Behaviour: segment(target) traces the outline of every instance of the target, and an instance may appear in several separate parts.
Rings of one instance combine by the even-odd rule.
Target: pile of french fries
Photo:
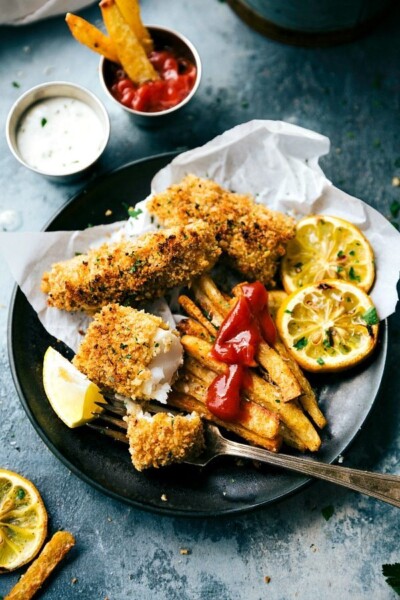
[[[86,20],[71,13],[67,13],[66,20],[72,34],[76,40],[113,62],[121,65],[129,78],[135,83],[139,85],[148,81],[154,81],[160,78],[147,56],[153,49],[153,41],[147,28],[143,25],[140,14],[140,8],[137,0],[101,0],[100,5],[103,21],[107,31],[107,35]]]
[[[265,341],[261,342],[256,356],[258,367],[249,369],[252,385],[243,392],[241,417],[235,422],[222,421],[215,417],[206,407],[207,388],[217,375],[226,372],[227,365],[214,359],[210,353],[220,326],[242,292],[240,284],[234,288],[232,297],[223,294],[209,276],[202,276],[192,284],[193,300],[185,295],[180,296],[179,303],[189,317],[178,324],[186,357],[183,367],[168,399],[168,404],[185,411],[196,411],[206,419],[220,425],[252,443],[275,452],[279,451],[282,441],[298,450],[316,452],[322,443],[317,428],[322,429],[326,424],[326,420],[320,409],[310,384],[297,364],[288,354],[282,342],[278,340],[272,348]],[[283,291],[269,292],[269,308],[272,318],[286,295]]]

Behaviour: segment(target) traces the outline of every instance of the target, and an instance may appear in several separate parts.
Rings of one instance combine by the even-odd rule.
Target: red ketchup
[[[115,68],[111,85],[111,93],[117,100],[125,106],[141,112],[159,112],[173,107],[180,103],[191,91],[195,83],[197,72],[195,65],[187,59],[177,56],[170,50],[166,50],[150,52],[149,59],[160,76],[160,80],[147,82],[138,86],[131,81],[122,68]]]
[[[221,326],[216,340],[210,354],[216,359],[229,365],[225,373],[217,376],[209,387],[207,394],[207,406],[212,413],[220,419],[232,421],[238,419],[240,415],[240,394],[243,387],[247,387],[251,384],[245,367],[256,366],[255,358],[260,343],[263,339],[273,346],[276,340],[276,329],[268,310],[268,294],[264,286],[259,282],[241,286],[243,294],[224,320]]]

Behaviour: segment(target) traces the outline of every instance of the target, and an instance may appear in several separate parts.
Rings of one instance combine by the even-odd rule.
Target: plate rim
[[[292,496],[318,480],[311,477],[304,476],[303,481],[293,484],[293,488],[271,499],[254,502],[247,506],[238,507],[234,505],[214,512],[197,511],[187,511],[177,508],[162,507],[138,501],[121,495],[103,486],[84,472],[67,458],[63,454],[51,440],[38,422],[26,398],[17,374],[16,359],[13,338],[14,316],[17,299],[19,293],[26,299],[19,285],[15,283],[13,289],[10,301],[7,323],[7,336],[8,358],[12,377],[19,399],[30,422],[36,432],[55,457],[81,480],[107,496],[144,511],[159,515],[192,518],[206,518],[229,517],[250,512],[281,501]],[[103,180],[119,172],[142,163],[164,158],[173,158],[181,153],[173,151],[156,154],[131,161],[102,174],[74,193],[51,217],[40,231],[47,231],[51,225],[67,207],[86,192],[100,185]],[[388,320],[386,319],[380,323],[380,352],[382,356],[383,364],[382,373],[365,417],[360,426],[346,443],[346,451],[353,444],[374,407],[381,388],[386,366],[388,347]],[[338,457],[334,458],[325,464],[334,463]]]

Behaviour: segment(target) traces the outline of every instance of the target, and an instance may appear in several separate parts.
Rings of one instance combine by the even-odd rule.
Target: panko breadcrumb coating
[[[119,242],[107,244],[66,261],[53,264],[51,270],[42,276],[42,291],[48,294],[48,305],[69,311],[83,310],[92,312],[111,302],[123,303],[128,300],[134,303],[160,297],[168,290],[176,286],[186,285],[195,277],[212,268],[221,253],[214,235],[214,231],[201,220],[186,226],[179,226],[145,234],[133,240],[125,238]]]
[[[204,433],[201,419],[198,414],[194,412],[187,416],[179,415],[175,416],[168,413],[158,413],[153,416],[140,411],[128,415],[125,419],[128,425],[127,431],[130,447],[130,451],[133,465],[139,471],[152,467],[156,468],[178,462],[189,460],[199,455],[204,448]]]
[[[165,396],[174,374],[182,360],[182,347],[177,333],[170,330],[169,326],[159,317],[135,309],[110,303],[95,315],[73,360],[74,365],[102,390],[114,392],[133,399],[147,399],[157,398],[163,401],[165,397],[158,398],[157,391],[162,387]],[[158,364],[156,369],[151,369],[158,357],[166,364],[164,369]],[[154,382],[155,372],[158,376]]]
[[[213,227],[221,249],[226,253],[233,267],[252,280],[259,280],[267,286],[273,288],[276,284],[274,280],[279,260],[285,253],[286,244],[295,235],[295,220],[279,212],[271,210],[262,205],[255,203],[251,197],[230,192],[222,188],[213,181],[199,178],[193,175],[188,175],[180,183],[173,185],[164,192],[153,196],[146,205],[149,211],[154,214],[162,225],[167,226],[187,224],[202,218]]]

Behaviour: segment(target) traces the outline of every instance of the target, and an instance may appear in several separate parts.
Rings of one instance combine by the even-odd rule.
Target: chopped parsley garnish
[[[375,325],[379,323],[379,320],[376,309],[375,307],[371,307],[362,315],[362,319],[366,322],[366,324],[370,326]]]
[[[298,341],[292,346],[298,350],[300,350],[304,348],[308,343],[308,339],[304,336],[298,340]]]
[[[329,506],[324,507],[321,511],[322,516],[324,517],[326,521],[330,521],[328,520],[333,516],[334,512],[334,507],[331,505],[327,505]]]
[[[249,102],[244,100],[244,101],[241,102],[241,107],[245,109],[247,109],[249,106]]]
[[[331,342],[329,338],[330,337],[326,337],[323,341],[323,346],[326,348],[331,348],[332,346]]]
[[[19,488],[16,495],[19,500],[23,500],[25,498],[26,494],[25,490],[24,490],[21,488]]]
[[[344,269],[344,267],[339,265],[337,268],[337,273],[341,273]]]
[[[44,127],[47,123],[47,119],[43,117],[41,120],[41,127]]]
[[[293,311],[286,309],[284,312],[288,314],[292,314]]]
[[[299,262],[295,264],[294,267],[296,269],[301,269],[303,265],[301,262]]]
[[[13,87],[16,88],[20,88],[21,86],[19,82],[15,81],[13,81],[12,84]]]
[[[132,357],[132,355],[130,354],[128,354],[124,357],[127,359],[131,359]]]
[[[340,258],[344,257],[345,255],[343,251],[341,250],[337,253],[337,257]]]
[[[349,253],[350,256],[355,256],[356,252],[353,250],[352,249]]]
[[[361,279],[361,277],[355,273],[354,268],[352,267],[350,267],[349,272],[349,276],[350,280],[354,281],[358,281],[358,283]]]
[[[139,215],[143,213],[143,212],[140,208],[136,209],[134,207],[130,206],[124,202],[122,203],[125,209],[127,210],[129,217],[136,219],[137,219]]]
[[[390,207],[390,211],[392,216],[395,218],[397,217],[400,211],[400,202],[396,200],[395,200],[391,203]]]
[[[325,361],[320,357],[315,361],[321,366],[324,366],[325,365]]]
[[[120,343],[120,349],[126,349],[128,346],[128,344]]]
[[[382,573],[385,578],[388,585],[392,587],[395,592],[400,596],[400,563],[396,563],[392,564],[386,564],[382,565]]]
[[[135,273],[137,271],[138,267],[140,267],[143,262],[141,259],[136,259],[136,260],[134,264],[129,270],[131,273]]]

